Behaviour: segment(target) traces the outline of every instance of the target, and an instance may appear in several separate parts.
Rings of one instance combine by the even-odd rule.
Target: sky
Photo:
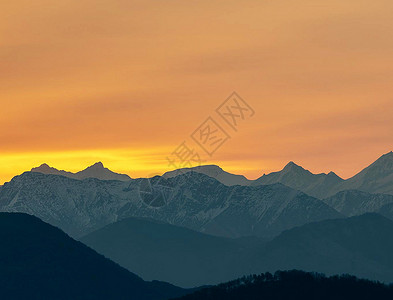
[[[174,168],[167,161],[183,145],[201,157],[204,164],[217,164],[227,171],[245,175],[251,179],[281,168],[291,160],[316,173],[334,171],[343,178],[350,177],[385,153],[393,151],[393,24],[391,0],[300,0],[296,1],[270,0],[167,0],[70,0],[64,1],[34,0],[2,0],[0,4],[0,184],[21,173],[45,162],[59,169],[78,171],[99,160],[114,171],[129,174],[133,178],[157,174]],[[191,136],[210,116],[229,137],[212,155],[208,155]],[[254,112],[240,119],[235,130],[215,111],[235,90]]]

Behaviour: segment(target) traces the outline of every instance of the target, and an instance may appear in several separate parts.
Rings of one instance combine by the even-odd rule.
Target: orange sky
[[[128,173],[132,177],[144,176],[169,169],[166,158],[184,139],[197,149],[188,136],[210,115],[216,117],[214,110],[235,90],[255,109],[255,115],[241,124],[236,133],[223,125],[232,137],[206,162],[218,164],[228,171],[244,174],[251,178],[280,169],[291,159],[314,172],[336,171],[341,177],[349,177],[384,153],[393,150],[393,24],[391,0],[304,0],[294,1],[248,0],[170,1],[132,0],[70,0],[64,1],[34,0],[1,1],[0,10],[0,183],[10,180],[12,176],[45,162],[61,169],[77,171],[99,160],[115,171]]]

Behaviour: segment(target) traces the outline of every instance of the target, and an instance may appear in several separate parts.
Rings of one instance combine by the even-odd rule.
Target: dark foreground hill
[[[146,282],[136,275],[123,268],[79,242],[72,239],[60,230],[32,216],[18,213],[0,213],[0,299],[137,299],[166,299],[183,295],[186,291],[169,284],[160,282]]]
[[[203,289],[178,299],[187,300],[218,300],[222,299],[229,300],[257,300],[264,299],[285,300],[289,299],[294,300],[346,300],[350,299],[363,300],[376,299],[380,300],[389,299],[393,299],[393,286],[389,286],[376,282],[365,280],[360,280],[355,277],[347,275],[327,277],[322,274],[314,273],[309,273],[293,270],[295,271],[277,272],[273,275],[269,273],[258,275],[249,276],[216,286]]]

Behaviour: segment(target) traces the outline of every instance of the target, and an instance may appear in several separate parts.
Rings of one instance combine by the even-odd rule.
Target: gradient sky
[[[306,0],[290,1],[274,0],[210,1],[176,0],[74,0],[61,1],[37,0],[4,0],[0,5],[0,184],[15,175],[45,162],[58,168],[77,171],[97,161],[118,172],[123,172],[135,177],[158,173],[169,169],[166,157],[210,115],[215,117],[215,109],[235,90],[255,109],[255,115],[241,124],[236,133],[223,125],[232,137],[211,158],[205,157],[207,163],[219,164],[226,170],[255,178],[265,173],[280,169],[291,160],[315,172],[328,172],[332,170],[344,178],[351,176],[383,154],[393,149],[393,2],[389,0]]]

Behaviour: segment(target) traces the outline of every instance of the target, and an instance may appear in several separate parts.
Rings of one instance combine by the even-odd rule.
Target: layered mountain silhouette
[[[151,220],[136,218],[129,218],[106,226],[80,239],[84,243],[109,258],[130,270],[135,272],[146,280],[158,279],[167,281],[182,287],[192,287],[223,282],[241,276],[247,272],[247,268],[244,264],[248,253],[264,242],[258,239],[242,239],[236,240],[208,235],[181,227]]]
[[[107,168],[103,166],[102,162],[98,162],[90,166],[84,170],[74,173],[56,169],[46,164],[43,164],[40,166],[32,169],[31,172],[36,172],[44,174],[59,175],[71,178],[76,179],[82,180],[88,178],[94,178],[102,180],[111,180],[128,181],[132,179],[126,174],[120,174],[113,172]]]
[[[291,162],[281,171],[265,175],[254,181],[227,172],[216,166],[205,166],[178,170],[150,178],[131,179],[126,175],[114,173],[98,163],[78,173],[62,171],[43,165],[17,176],[0,188],[0,211],[26,213],[37,217],[63,230],[75,238],[79,238],[99,252],[147,280],[157,279],[188,287],[221,282],[247,274],[269,271],[299,269],[334,274],[350,273],[362,277],[393,283],[393,235],[393,153],[389,152],[351,179],[343,180],[332,172],[325,174],[314,174]],[[5,221],[4,240],[10,239],[10,248],[4,247],[3,257],[8,259],[18,245],[9,237],[23,235],[22,226],[36,228],[27,221],[8,234],[11,227]],[[169,293],[183,291],[162,283],[147,283],[123,269],[128,274],[147,288],[141,294],[156,297],[149,289],[158,285]],[[12,292],[18,284],[18,272],[10,264],[2,262],[11,279],[11,290],[4,289],[5,293]],[[43,251],[50,261],[61,261],[67,255],[40,236],[39,240],[60,256],[52,258]],[[37,279],[42,275],[31,268],[25,271]],[[27,238],[29,245],[42,244]],[[30,249],[28,245],[21,243],[20,249]],[[26,231],[27,235],[35,237],[35,232]],[[27,280],[27,290],[32,289],[32,284]],[[122,294],[130,292],[118,286]],[[70,241],[77,243],[56,228]],[[68,245],[66,241],[60,241],[60,245]],[[23,261],[18,251],[16,257]],[[71,247],[71,254],[78,252]],[[101,280],[93,283],[103,285]],[[70,276],[71,272],[59,276]]]
[[[188,291],[162,282],[147,282],[84,245],[72,239],[60,230],[30,215],[16,213],[0,213],[0,238],[1,242],[0,253],[0,298],[5,299],[161,299],[183,295]]]
[[[168,179],[191,172],[200,173],[216,179],[223,184],[228,186],[241,185],[246,186],[269,185],[277,183],[283,184],[294,189],[299,190],[311,196],[321,199],[327,198],[341,191],[348,190],[357,190],[372,193],[393,194],[393,151],[383,155],[372,164],[354,176],[346,180],[341,178],[333,172],[317,174],[314,174],[293,162],[289,162],[281,171],[275,172],[262,176],[255,180],[249,180],[242,175],[237,175],[226,172],[218,166],[214,165],[206,165],[189,168],[184,168],[167,172],[161,177]],[[76,173],[61,171],[44,164],[37,168],[33,168],[31,171],[45,174],[60,175],[75,179],[95,178],[103,180],[113,180],[128,181],[131,179],[128,175],[115,173],[103,167],[103,163],[99,162],[84,170]]]
[[[168,224],[164,224],[149,220],[131,218],[109,225],[86,236],[81,241],[123,266],[136,272],[146,279],[154,278],[187,287],[218,283],[247,274],[269,271],[297,269],[335,274],[349,273],[357,276],[389,282],[393,282],[393,222],[378,214],[365,214],[365,215],[343,219],[328,220],[304,225],[284,232],[270,241],[255,239],[231,239],[211,236]]]
[[[370,193],[380,193],[393,195],[393,152],[389,152],[379,158],[379,159],[356,175],[346,180],[342,179],[332,172],[325,174],[314,174],[291,162],[282,171],[262,176],[253,183],[254,185],[263,184],[281,183],[290,187],[294,188],[321,199],[327,198],[341,191],[348,190],[357,190]]]
[[[168,178],[189,172],[195,172],[204,174],[214,178],[224,184],[229,186],[236,185],[249,185],[253,186],[262,185],[269,185],[277,183],[283,184],[294,189],[299,190],[311,196],[322,199],[332,196],[341,191],[348,190],[357,190],[372,193],[393,194],[393,152],[389,152],[379,158],[379,159],[356,175],[346,180],[341,178],[333,172],[317,174],[314,174],[293,162],[289,162],[281,171],[275,172],[262,176],[255,180],[247,180],[244,176],[231,174],[214,165],[202,166],[191,168],[181,169],[165,173],[163,177]]]
[[[367,212],[381,212],[382,207],[392,202],[389,194],[373,195],[380,190],[389,193],[391,184],[393,153],[388,153],[351,179],[343,180],[333,173],[315,175],[293,163],[289,163],[282,171],[266,175],[251,183],[241,176],[230,174],[215,166],[203,166],[195,168],[183,169],[149,179],[131,179],[126,175],[116,174],[105,168],[100,162],[76,174],[57,170],[44,165],[39,168],[15,177],[0,189],[0,210],[33,214],[65,231],[75,237],[79,237],[123,218],[130,217],[147,217],[209,234],[236,238],[244,236],[274,236],[287,229],[310,222],[343,216],[358,215]],[[128,181],[112,180],[118,176]],[[148,192],[143,188],[149,186]],[[312,198],[309,194],[317,196]]]
[[[322,272],[328,274],[336,274],[349,273],[364,278],[384,281],[388,283],[393,282],[393,221],[375,213],[370,213],[344,219],[328,220],[309,224],[286,231],[268,243],[260,253],[254,258],[260,262],[259,268],[264,267],[266,271],[297,269]]]
[[[77,180],[55,175],[49,175],[33,172],[28,172],[15,177],[0,190],[0,211],[21,212],[32,214],[76,237],[81,236],[125,217],[147,217],[198,231],[221,236],[233,237],[250,236],[273,236],[287,229],[310,222],[332,218],[342,217],[341,214],[318,199],[280,184],[257,186],[227,186],[208,176],[193,172],[167,179],[158,176],[151,179],[151,186],[158,190],[165,190],[167,197],[165,205],[158,208],[145,203],[140,191],[142,179],[132,180],[128,182],[116,181],[103,181],[92,178],[83,180]]]

